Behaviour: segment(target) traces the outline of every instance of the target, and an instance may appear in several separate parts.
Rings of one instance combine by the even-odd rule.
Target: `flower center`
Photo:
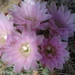
[[[35,22],[38,20],[34,17],[32,16],[27,16],[27,18],[25,19]]]
[[[48,56],[50,54],[53,56],[55,53],[54,47],[52,46],[50,46],[48,45],[45,50],[46,55]]]
[[[30,47],[28,43],[24,43],[26,44],[22,44],[20,48],[21,52],[23,56],[28,56],[30,53]]]
[[[0,46],[4,45],[6,41],[7,37],[7,35],[4,35],[0,37]]]

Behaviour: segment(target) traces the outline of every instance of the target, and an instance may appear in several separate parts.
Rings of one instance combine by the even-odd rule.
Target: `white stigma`
[[[22,46],[23,50],[27,50],[27,47],[23,46],[23,48]]]
[[[47,46],[47,50],[50,50],[51,49],[50,46]]]
[[[23,0],[27,3],[30,3],[31,5],[35,5],[35,4],[37,0]]]
[[[2,37],[6,40],[7,39],[7,35],[5,35]]]
[[[0,37],[0,46],[4,45],[6,41],[7,37],[7,35],[4,35]]]

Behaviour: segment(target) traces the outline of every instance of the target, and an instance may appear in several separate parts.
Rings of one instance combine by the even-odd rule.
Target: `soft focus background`
[[[22,0],[0,0],[0,12],[2,12],[6,13],[8,8],[12,8],[12,4],[17,4]]]
[[[59,70],[55,69],[55,70],[51,72],[50,73],[48,69],[43,69],[40,63],[39,66],[39,70],[38,71],[34,71],[30,70],[29,72],[24,71],[20,72],[22,73],[16,74],[13,72],[13,67],[6,67],[0,60],[0,75],[71,75],[75,75],[75,34],[74,32],[74,36],[69,38],[68,45],[69,50],[70,54],[70,58],[71,57],[69,61],[67,62],[66,63],[64,66],[63,70]],[[12,8],[12,4],[19,4],[20,0],[0,0],[0,12],[7,13],[7,9],[9,8]],[[54,0],[56,3],[58,7],[62,4],[67,5],[73,14],[74,12],[75,14],[75,0]],[[49,2],[47,3],[50,4],[50,2],[53,0],[44,0]]]

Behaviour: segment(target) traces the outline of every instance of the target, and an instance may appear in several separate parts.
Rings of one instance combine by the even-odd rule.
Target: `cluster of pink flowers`
[[[63,63],[64,65],[66,61],[68,61],[70,56],[68,55],[70,54],[67,49],[68,43],[68,38],[71,36],[73,36],[73,32],[75,31],[75,19],[74,14],[71,14],[70,10],[68,10],[67,6],[66,6],[61,5],[58,9],[57,7],[55,3],[56,2],[51,2],[50,7],[48,4],[47,6],[47,2],[43,2],[39,0],[40,1],[34,0],[23,0],[25,1],[21,1],[19,5],[13,5],[14,9],[9,9],[8,15],[4,15],[3,13],[0,13],[0,57],[3,62],[8,66],[14,65],[14,72],[17,73],[18,73],[23,70],[23,69],[27,71],[31,69],[36,70],[38,70],[39,67],[37,62],[40,62],[42,65],[43,66],[47,68],[51,71],[55,68],[58,69],[62,69],[63,67]]]

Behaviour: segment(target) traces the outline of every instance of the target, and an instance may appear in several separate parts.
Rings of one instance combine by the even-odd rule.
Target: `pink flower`
[[[2,51],[1,51],[5,44],[6,45],[10,42],[9,39],[10,41],[9,36],[10,35],[12,30],[14,29],[13,24],[12,20],[11,22],[10,20],[11,19],[9,19],[2,13],[0,13],[0,57],[2,53]]]
[[[50,39],[44,39],[42,45],[41,46],[42,50],[41,48],[40,52],[43,58],[39,61],[44,65],[42,66],[47,67],[51,72],[54,68],[61,69],[63,68],[63,65],[65,62],[66,61],[69,59],[69,52],[65,49],[67,45],[67,42],[61,42],[61,39],[55,36],[54,38]]]
[[[13,4],[14,10],[13,9],[9,9],[10,14],[12,15],[14,19],[14,23],[18,25],[19,27],[19,25],[22,26],[23,24],[23,26],[27,25],[28,26],[32,29],[40,28],[41,23],[44,21],[49,20],[47,19],[51,18],[51,15],[49,14],[47,14],[48,9],[46,8],[47,2],[42,2],[38,1],[34,3],[36,4],[32,4],[29,2],[25,2],[21,1],[20,6],[14,5]]]
[[[70,9],[69,11],[67,6],[65,6],[61,5],[58,10],[55,3],[56,2],[51,2],[51,4],[49,8],[49,12],[52,16],[52,17],[49,22],[50,22],[50,27],[49,25],[50,29],[50,33],[53,35],[58,35],[59,34],[61,36],[62,40],[68,40],[68,36],[69,37],[73,36],[73,32],[75,31],[75,22],[74,24],[75,20],[74,17],[75,13],[73,16],[70,11]]]
[[[21,71],[22,69],[29,70],[31,68],[35,70],[38,68],[37,60],[38,62],[41,58],[41,56],[38,52],[38,46],[41,44],[44,37],[42,35],[36,36],[35,32],[25,32],[21,34],[15,34],[15,38],[16,40],[14,44],[15,45],[8,46],[6,50],[5,49],[5,54],[3,55],[1,59],[5,62],[8,62],[8,65],[10,65],[14,64],[14,71],[17,73]],[[17,35],[19,36],[16,36]]]

